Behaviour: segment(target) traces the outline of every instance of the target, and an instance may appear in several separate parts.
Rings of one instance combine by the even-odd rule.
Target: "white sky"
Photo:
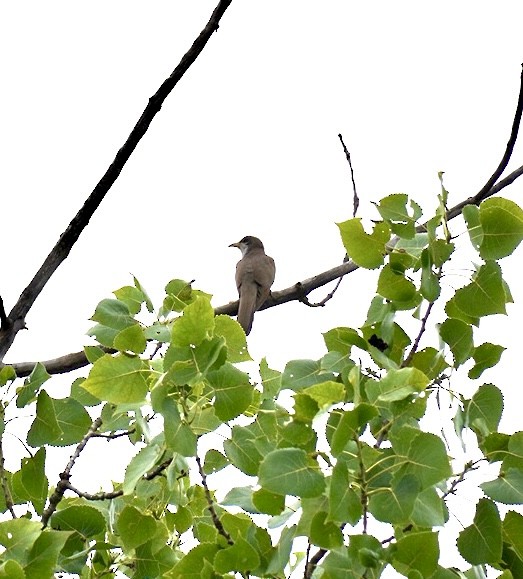
[[[352,216],[352,193],[349,170],[336,134],[341,132],[351,152],[363,218],[376,218],[371,203],[394,191],[411,194],[427,211],[434,207],[439,185],[436,172],[444,171],[451,205],[477,192],[497,166],[508,139],[516,103],[523,52],[523,5],[518,1],[384,1],[234,0],[206,48],[170,96],[72,252],[44,290],[27,318],[28,331],[20,333],[5,361],[47,359],[81,349],[96,304],[115,289],[132,282],[130,272],[138,277],[159,307],[165,283],[172,278],[196,279],[195,285],[213,294],[215,306],[236,299],[234,268],[240,254],[227,246],[247,234],[260,236],[277,266],[276,291],[337,265],[344,254],[335,224]],[[80,3],[66,1],[5,3],[0,7],[0,55],[2,129],[0,135],[0,212],[2,228],[0,292],[8,311],[124,142],[147,103],[205,25],[218,0],[162,1],[98,0]],[[281,369],[290,358],[318,358],[325,352],[321,333],[337,325],[358,326],[363,322],[376,275],[359,272],[345,279],[337,296],[324,308],[311,309],[295,302],[257,314],[248,344],[255,360],[267,355],[270,366]],[[509,433],[520,429],[520,386],[510,369],[518,363],[523,294],[519,271],[520,252],[501,263],[517,304],[509,307],[509,318],[498,316],[481,326],[488,339],[509,347],[496,374],[484,374],[504,390],[509,411],[502,427]],[[515,150],[509,171],[523,164],[523,137]],[[523,179],[502,193],[520,203]],[[463,231],[462,222],[455,222],[453,232]],[[312,296],[322,299],[328,290],[320,290]],[[449,277],[449,287],[461,284]]]

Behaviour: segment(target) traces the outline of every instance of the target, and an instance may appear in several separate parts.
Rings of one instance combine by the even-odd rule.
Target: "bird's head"
[[[246,236],[238,242],[230,244],[229,248],[230,247],[235,247],[239,248],[243,256],[251,250],[251,249],[258,248],[264,249],[263,244],[259,238],[252,236]]]

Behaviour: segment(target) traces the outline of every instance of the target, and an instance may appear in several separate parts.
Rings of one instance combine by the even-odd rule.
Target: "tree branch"
[[[510,136],[504,156],[498,168],[483,188],[476,194],[459,203],[447,211],[446,216],[447,221],[459,216],[466,205],[479,205],[483,200],[496,194],[511,184],[523,174],[523,165],[518,168],[486,190],[487,185],[492,182],[493,177],[498,178],[508,162],[512,153],[519,128],[523,106],[523,74],[522,72],[520,91],[515,115]],[[358,269],[358,265],[351,261],[347,261],[337,266],[280,291],[271,292],[269,299],[262,305],[261,310],[276,306],[292,301],[303,301],[310,292],[350,273]],[[71,354],[43,363],[50,374],[71,371],[65,366],[61,366],[60,362],[72,357],[74,369],[86,366],[88,362],[83,352]],[[215,308],[215,315],[237,315],[239,300]],[[12,363],[18,376],[27,376],[36,363]],[[4,330],[0,330],[0,361],[5,353],[2,349],[3,335]],[[424,231],[426,226],[420,225],[416,231]]]
[[[113,161],[99,182],[61,236],[29,284],[23,291],[8,317],[9,323],[2,323],[0,331],[0,362],[11,346],[19,330],[24,329],[26,316],[38,296],[61,263],[66,259],[75,243],[109,190],[118,177],[127,161],[148,129],[154,117],[159,111],[166,98],[202,51],[213,33],[218,29],[220,19],[233,0],[220,0],[207,24],[172,73],[162,84],[156,93],[150,99],[140,118],[122,147],[118,151]]]
[[[196,460],[201,478],[204,491],[208,505],[207,509],[209,510],[213,523],[219,534],[223,536],[226,540],[229,545],[233,545],[234,543],[229,533],[225,529],[218,515],[214,506],[214,502],[209,490],[207,483],[207,478],[202,465],[201,459],[196,455]]]
[[[89,440],[99,428],[102,423],[102,419],[99,417],[93,421],[88,431],[76,448],[74,452],[62,473],[60,473],[60,477],[55,490],[49,499],[48,507],[43,512],[41,521],[43,528],[46,528],[50,518],[55,511],[57,506],[62,499],[65,492],[69,487],[69,480],[71,475],[71,471],[77,459],[80,455]]]
[[[476,198],[480,201],[487,197],[489,192],[496,182],[508,164],[513,151],[519,130],[520,123],[523,110],[523,64],[520,80],[520,91],[519,95],[511,132],[506,148],[505,152],[498,166],[490,178],[476,196]]]

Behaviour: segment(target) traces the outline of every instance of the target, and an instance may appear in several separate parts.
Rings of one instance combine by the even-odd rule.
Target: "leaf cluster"
[[[94,344],[84,349],[91,365],[87,375],[74,381],[66,398],[53,398],[47,386],[50,377],[41,363],[21,385],[10,367],[0,369],[4,416],[14,406],[35,415],[26,437],[28,454],[16,472],[8,472],[0,460],[1,506],[14,517],[0,523],[0,577],[50,577],[58,571],[85,577],[230,577],[288,577],[298,566],[305,577],[342,578],[379,577],[389,565],[404,576],[440,579],[479,576],[489,567],[502,571],[505,578],[523,575],[523,516],[511,509],[502,517],[497,506],[523,504],[523,433],[498,432],[504,404],[501,389],[493,384],[476,384],[474,395],[467,399],[453,381],[468,364],[468,380],[475,381],[499,362],[505,347],[490,342],[477,344],[473,336],[483,317],[504,313],[511,296],[498,261],[512,254],[523,237],[523,211],[511,201],[494,197],[464,211],[469,237],[480,259],[466,283],[455,291],[442,285],[457,248],[445,218],[447,194],[443,186],[434,215],[420,228],[421,208],[402,194],[390,195],[375,206],[380,217],[369,234],[357,218],[338,224],[343,245],[350,258],[361,267],[378,270],[375,296],[371,298],[365,323],[360,328],[336,327],[324,333],[325,352],[322,358],[290,360],[282,370],[271,369],[264,358],[254,372],[243,329],[227,315],[215,316],[211,296],[176,278],[167,284],[162,305],[156,310],[138,279],[99,303],[92,317]],[[112,439],[124,437],[136,448],[122,478],[111,491],[89,494],[72,484],[75,461],[93,437]],[[440,537],[449,521],[448,497],[457,493],[470,472],[490,463],[499,465],[499,476],[481,484],[482,494],[473,521],[459,535],[456,548],[471,567],[460,572],[440,566]],[[424,427],[427,413],[442,396],[448,396],[455,409],[454,428],[460,441],[472,432],[481,458],[459,465],[451,459],[448,438]],[[50,446],[76,448],[54,488],[48,481],[46,467]],[[433,305],[442,302],[439,317],[427,331]],[[227,494],[214,495],[209,482],[227,486]],[[2,420],[2,440],[10,423]]]

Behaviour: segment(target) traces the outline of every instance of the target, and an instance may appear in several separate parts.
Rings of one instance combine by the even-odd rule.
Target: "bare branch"
[[[233,0],[220,0],[205,27],[169,77],[165,80],[156,93],[150,99],[140,118],[122,147],[118,151],[113,161],[82,207],[74,217],[29,284],[23,291],[9,315],[9,324],[2,323],[0,331],[0,362],[12,344],[17,334],[25,325],[25,318],[36,299],[58,267],[68,256],[73,246],[107,193],[121,172],[125,164],[148,129],[153,119],[160,109],[167,96],[200,54],[212,35],[218,28],[220,19]]]
[[[0,331],[7,331],[10,325],[10,321],[6,314],[4,306],[2,297],[0,295]]]
[[[56,358],[40,362],[46,369],[49,374],[55,374],[66,373],[84,367],[89,364],[86,355],[84,351],[79,351]],[[25,377],[31,374],[35,366],[39,362],[22,362],[12,364],[13,369],[18,377]],[[99,347],[106,353],[113,354],[118,351],[114,349],[101,346]],[[0,368],[5,364],[0,364]]]
[[[311,579],[313,573],[316,567],[323,558],[328,552],[325,548],[320,548],[310,559],[307,563],[305,569],[304,575],[304,579]]]
[[[518,133],[523,109],[523,64],[520,83],[520,90],[517,105],[510,136],[506,148],[505,152],[497,168],[482,189],[477,193],[476,198],[481,201],[486,198],[494,185],[497,181],[508,164],[514,148]]]

